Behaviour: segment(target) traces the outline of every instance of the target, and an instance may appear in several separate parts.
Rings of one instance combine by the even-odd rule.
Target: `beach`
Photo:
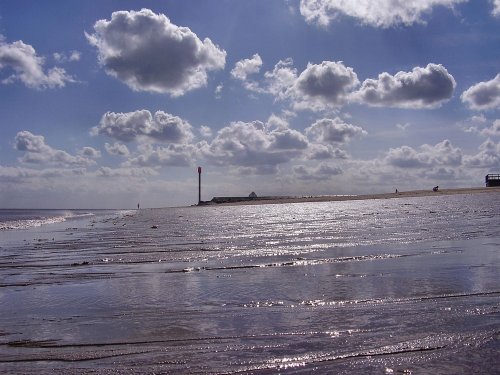
[[[396,191],[398,192],[370,194],[351,195],[347,194],[343,195],[300,196],[296,197],[275,197],[272,199],[258,199],[260,198],[238,202],[220,203],[226,205],[244,205],[267,204],[282,204],[291,203],[314,202],[346,201],[353,200],[386,199],[416,197],[438,196],[447,195],[466,194],[489,193],[497,193],[500,189],[499,187],[473,187],[469,188],[458,188],[438,189],[438,191],[433,191],[432,189],[424,190]]]
[[[0,231],[0,372],[18,374],[129,374],[316,373],[445,374],[468,373],[495,374],[500,366],[500,327],[500,190],[488,188],[450,191],[401,193],[394,200],[390,194],[326,200],[287,204],[220,205],[106,212],[31,228]]]

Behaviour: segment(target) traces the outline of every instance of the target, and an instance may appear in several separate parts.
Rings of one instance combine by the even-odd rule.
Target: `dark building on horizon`
[[[486,187],[499,187],[500,185],[500,174],[489,174],[485,176],[485,179]]]

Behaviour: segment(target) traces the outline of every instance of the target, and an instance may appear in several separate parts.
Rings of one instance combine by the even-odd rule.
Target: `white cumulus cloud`
[[[390,165],[401,168],[423,168],[441,166],[458,166],[462,164],[463,155],[461,149],[453,146],[449,140],[445,140],[435,145],[424,144],[417,149],[407,146],[403,146],[396,148],[391,148],[385,157],[385,162]]]
[[[205,125],[202,125],[199,130],[202,137],[207,138],[211,137],[213,133],[211,128]]]
[[[144,139],[152,141],[170,143],[184,143],[188,142],[193,138],[192,127],[188,122],[178,117],[159,110],[153,114],[147,110],[139,110],[134,112],[120,113],[108,112],[104,114],[98,126],[91,128],[91,135],[104,135],[121,142],[129,142]]]
[[[170,144],[166,147],[147,144],[140,147],[139,154],[127,160],[123,165],[124,167],[137,166],[146,167],[169,166],[186,167],[192,165],[198,150],[194,145],[184,144]]]
[[[496,119],[490,127],[487,127],[481,130],[481,135],[485,136],[496,137],[500,137],[500,119]]]
[[[243,81],[245,81],[248,75],[254,74],[259,72],[263,62],[259,54],[254,54],[251,59],[244,59],[237,62],[234,67],[231,71],[231,76],[236,79]]]
[[[341,149],[337,147],[332,147],[332,145],[317,143],[311,143],[306,158],[312,160],[316,160],[339,159],[348,159],[349,157],[346,151]]]
[[[97,48],[99,61],[108,74],[117,78],[122,81],[135,91],[146,91],[160,93],[167,93],[173,96],[180,96],[191,90],[197,89],[206,85],[209,71],[219,70],[225,67],[226,52],[213,43],[208,37],[202,40],[188,28],[175,25],[164,14],[156,14],[147,8],[140,11],[119,11],[112,13],[110,20],[99,20],[94,24],[94,34],[86,34],[88,41]]]
[[[481,125],[463,126],[462,129],[467,133],[472,133],[480,135],[486,137],[500,137],[500,119],[496,120],[492,123],[485,126],[486,120],[485,118],[484,121],[475,121]]]
[[[352,99],[372,106],[383,106],[403,108],[434,108],[440,106],[443,102],[447,101],[452,97],[456,84],[454,77],[441,65],[431,63],[424,68],[420,67],[416,67],[410,72],[404,72],[400,71],[393,76],[385,72],[379,75],[377,79],[368,79],[363,82],[359,90],[352,94]]]
[[[232,122],[230,125],[219,130],[212,142],[202,144],[200,150],[203,156],[215,165],[229,165],[247,168],[244,171],[260,174],[275,173],[277,165],[289,162],[293,158],[299,157],[307,149],[309,144],[307,138],[301,133],[282,125],[271,129],[269,125],[259,121],[248,122]]]
[[[130,152],[126,145],[123,144],[118,142],[112,143],[114,144],[105,143],[105,148],[109,155],[120,156],[126,157],[129,156]]]
[[[355,18],[364,24],[376,27],[386,28],[398,25],[410,25],[416,23],[423,22],[425,14],[430,14],[435,7],[440,6],[445,6],[450,7],[469,0],[301,0],[300,7],[300,12],[307,22],[317,24],[323,26],[327,26],[335,19],[343,15]]]
[[[297,78],[297,69],[293,68],[293,61],[291,58],[287,58],[287,59],[279,61],[274,67],[272,71],[269,71],[264,74],[264,77],[267,84],[267,91],[271,94],[275,96],[279,99],[283,99],[287,97],[287,91],[292,87],[295,82]]]
[[[237,62],[234,67],[231,71],[231,75],[233,78],[242,82],[245,89],[252,91],[259,92],[266,92],[266,90],[259,87],[259,84],[255,81],[248,78],[249,75],[255,74],[259,72],[262,65],[262,59],[258,54],[254,54],[251,59],[244,59]]]
[[[495,143],[495,142],[488,138],[486,141],[479,146],[479,152],[474,155],[466,156],[464,159],[464,164],[469,167],[476,168],[500,168],[500,142]]]
[[[275,65],[272,71],[268,71],[264,73],[264,77],[260,80],[248,78],[248,74],[243,74],[240,69],[238,73],[238,80],[242,81],[244,88],[255,93],[266,94],[270,94],[274,96],[278,99],[285,99],[290,96],[288,92],[295,82],[297,78],[297,71],[293,66],[293,61],[290,57],[286,59],[281,60]],[[259,71],[253,71],[254,74]]]
[[[49,164],[63,166],[61,167],[87,166],[95,164],[94,158],[100,156],[100,152],[90,147],[86,147],[81,150],[81,155],[72,155],[62,150],[55,149],[45,143],[45,138],[40,135],[35,135],[28,131],[19,131],[15,138],[15,148],[19,151],[25,152],[20,161],[26,163],[44,165]]]
[[[500,0],[492,0],[493,6],[492,14],[497,17],[500,17]]]
[[[343,172],[342,168],[323,163],[322,163],[315,167],[307,167],[303,165],[297,165],[292,168],[293,172],[295,178],[299,180],[310,181],[320,181],[329,180],[333,177],[342,174]]]
[[[12,43],[7,43],[2,35],[0,35],[0,72],[7,71],[7,77],[3,78],[0,77],[0,82],[7,84],[17,81],[21,81],[27,87],[36,89],[64,87],[67,82],[74,82],[73,78],[67,74],[65,70],[59,67],[54,67],[47,70],[44,69],[45,59],[37,55],[36,51],[32,46],[21,41],[16,41]]]
[[[359,81],[356,74],[352,68],[346,66],[341,62],[324,61],[320,64],[313,64],[309,63],[307,67],[299,76],[294,83],[293,87],[289,90],[289,94],[294,100],[296,108],[303,109],[319,110],[331,107],[338,107],[344,104],[350,91],[358,85]]]
[[[92,147],[86,146],[87,147],[83,147],[78,153],[80,155],[86,158],[93,159],[102,157],[101,156],[101,152],[98,150]]]
[[[461,98],[462,102],[466,103],[471,109],[478,110],[487,110],[500,108],[500,73],[496,77],[489,81],[477,83],[462,93]]]
[[[333,119],[326,118],[318,120],[306,129],[306,134],[316,140],[317,142],[325,144],[343,144],[348,142],[353,138],[362,136],[368,133],[360,127],[346,123],[338,117]]]

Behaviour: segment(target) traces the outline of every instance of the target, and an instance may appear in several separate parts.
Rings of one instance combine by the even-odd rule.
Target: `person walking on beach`
[[[138,211],[140,207],[139,203],[138,202],[137,207]]]

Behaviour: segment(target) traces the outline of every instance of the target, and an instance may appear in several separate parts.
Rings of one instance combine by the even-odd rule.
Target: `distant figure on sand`
[[[434,192],[437,192],[439,188],[439,186],[435,186],[433,189]]]
[[[139,203],[138,202],[137,207],[138,211],[140,207]]]
[[[395,194],[398,194],[398,189],[396,189],[395,192]]]

